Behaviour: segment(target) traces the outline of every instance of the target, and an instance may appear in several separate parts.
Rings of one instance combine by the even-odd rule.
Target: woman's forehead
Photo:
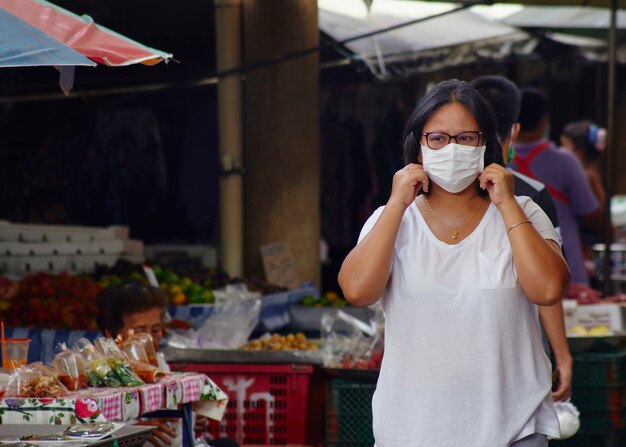
[[[432,114],[425,124],[424,129],[425,132],[432,131],[442,131],[454,134],[460,131],[467,130],[480,130],[476,120],[470,111],[464,106],[456,102],[454,102],[441,107]]]
[[[161,309],[157,308],[153,308],[149,310],[124,314],[123,318],[124,324],[127,327],[150,326],[161,323]]]

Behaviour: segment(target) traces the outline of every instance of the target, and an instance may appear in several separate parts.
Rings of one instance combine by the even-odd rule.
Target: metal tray
[[[87,442],[68,441],[66,442],[54,442],[55,446],[61,447],[64,445],[89,445],[89,447],[140,447],[147,441],[156,426],[144,426],[126,425],[106,438],[97,441]],[[13,437],[28,434],[42,434],[61,433],[70,425],[23,424],[8,424],[6,425],[0,425],[0,446],[2,446],[2,442]],[[51,443],[46,443],[46,445],[51,445]],[[42,443],[36,443],[38,446]]]
[[[177,363],[181,362],[196,363],[211,363],[220,364],[227,363],[250,364],[301,364],[322,365],[322,354],[318,351],[254,351],[234,350],[192,349],[166,348],[162,349],[167,362]]]

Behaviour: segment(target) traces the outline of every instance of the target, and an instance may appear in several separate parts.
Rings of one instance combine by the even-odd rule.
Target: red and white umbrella
[[[114,67],[136,64],[153,65],[173,58],[171,54],[146,46],[97,24],[87,15],[80,16],[44,0],[0,0],[0,67],[55,66],[61,72],[60,83],[61,88],[67,95],[73,86],[74,66],[101,64]]]
[[[98,63],[110,66],[124,66],[139,63],[149,65],[153,65],[163,61],[168,61],[173,55],[149,47],[119,34],[95,23],[92,18],[86,15],[80,16],[44,0],[0,0],[0,8],[38,29],[60,42]]]

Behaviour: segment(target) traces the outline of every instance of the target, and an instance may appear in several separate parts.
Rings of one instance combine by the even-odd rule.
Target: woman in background
[[[602,206],[606,206],[606,193],[601,173],[601,168],[600,163],[606,147],[606,129],[599,127],[587,119],[568,123],[564,128],[560,137],[561,146],[575,153],[583,165],[588,179],[594,193]]]
[[[599,203],[602,210],[606,212],[607,197],[602,174],[601,161],[606,148],[606,129],[599,127],[589,120],[578,120],[570,123],[565,126],[560,137],[561,147],[574,153],[582,163],[590,186]],[[590,230],[583,225],[579,225],[580,234],[584,261],[590,276],[592,280],[599,280],[593,258],[593,245],[604,241],[602,232]],[[601,288],[598,281],[597,287]]]

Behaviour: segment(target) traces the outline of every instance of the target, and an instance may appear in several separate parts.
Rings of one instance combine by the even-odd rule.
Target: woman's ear
[[[515,141],[517,141],[521,126],[519,122],[517,122],[513,124],[511,131],[511,144],[514,144]]]

